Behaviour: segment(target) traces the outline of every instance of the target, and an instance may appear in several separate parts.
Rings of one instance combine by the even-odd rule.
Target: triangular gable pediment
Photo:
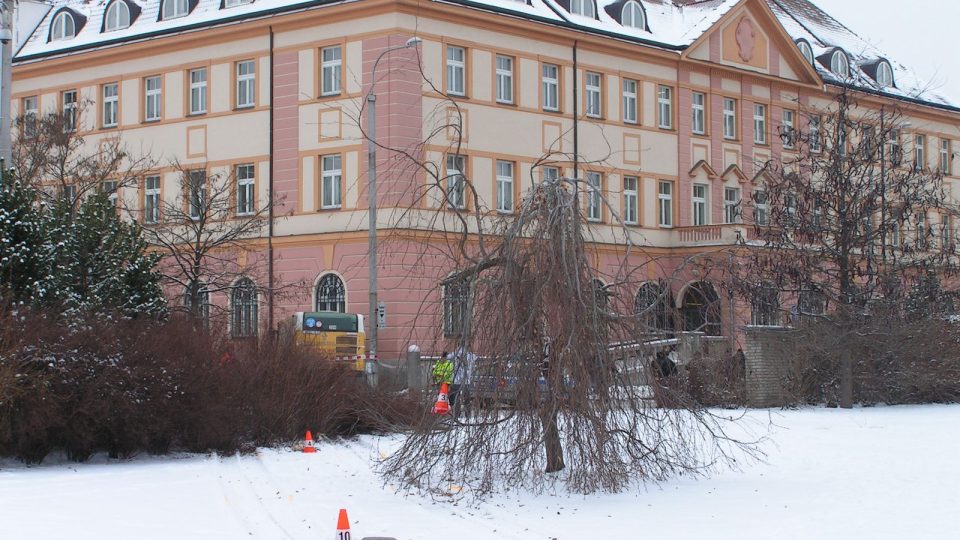
[[[697,62],[724,65],[733,69],[749,71],[811,85],[821,85],[821,80],[814,67],[806,61],[793,41],[764,0],[743,0],[728,11],[684,51],[682,58]]]
[[[715,170],[704,160],[700,160],[690,169],[689,174],[691,177],[695,177],[702,172],[705,174],[708,179],[716,179],[720,177]]]
[[[733,180],[740,183],[744,183],[749,180],[749,179],[742,170],[737,164],[732,164],[725,170],[721,176],[722,180],[727,181]]]
[[[751,181],[752,184],[765,184],[769,181],[773,180],[773,177],[766,166],[761,168]]]

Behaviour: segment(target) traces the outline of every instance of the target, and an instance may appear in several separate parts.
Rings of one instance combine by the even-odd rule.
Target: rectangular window
[[[235,173],[236,177],[237,197],[237,215],[253,215],[255,208],[255,166],[252,164],[244,164],[236,167]]]
[[[666,181],[660,181],[658,189],[658,218],[660,227],[673,227],[672,213],[673,207],[673,199],[672,190],[673,186],[672,182]]]
[[[193,219],[200,219],[205,212],[206,184],[206,171],[202,169],[194,170],[188,172],[188,196],[189,216]]]
[[[37,96],[31,96],[23,98],[22,103],[23,127],[27,136],[33,136],[36,134],[38,117],[38,100]]]
[[[623,219],[626,224],[638,224],[638,177],[625,176],[623,180]]]
[[[102,86],[102,94],[103,98],[102,105],[102,127],[107,128],[116,127],[118,122],[118,108],[119,104],[118,97],[118,83],[110,83]]]
[[[469,321],[470,309],[469,301],[470,297],[470,284],[466,281],[458,281],[444,284],[442,288],[444,305],[444,336],[449,337],[455,337],[463,335]]]
[[[693,192],[692,196],[693,208],[693,226],[702,226],[708,224],[708,207],[707,203],[708,191],[708,185],[704,184],[693,184]]]
[[[736,120],[736,100],[729,98],[723,98],[723,135],[725,139],[736,139],[737,135]]]
[[[207,112],[207,68],[193,69],[189,73],[190,88],[189,103],[189,114],[203,114]]]
[[[77,130],[77,121],[78,117],[77,110],[77,90],[70,90],[62,92],[62,100],[63,128],[65,132],[71,132]]]
[[[461,209],[465,208],[465,186],[466,180],[464,174],[466,163],[466,157],[462,155],[448,154],[446,161],[446,173],[448,181],[447,190],[447,201],[449,206],[456,209]]]
[[[766,109],[765,105],[759,104],[754,104],[754,140],[756,144],[766,144],[767,140],[766,125]]]
[[[144,180],[144,222],[150,224],[154,224],[159,222],[160,212],[160,176],[147,176]]]
[[[755,212],[755,224],[763,226],[767,225],[768,219],[768,207],[767,200],[768,198],[766,192],[759,190],[754,193],[755,207],[754,214]]]
[[[741,197],[739,188],[734,188],[726,187],[724,190],[724,222],[728,224],[739,223],[740,221],[740,209]]]
[[[162,101],[161,88],[161,76],[153,76],[144,78],[144,121],[157,121],[161,119],[161,105]]]
[[[940,145],[940,166],[941,172],[945,175],[951,175],[951,141],[943,138]]]
[[[588,190],[587,197],[587,216],[589,221],[600,221],[602,213],[601,190],[601,176],[599,172],[587,172],[587,186]]]
[[[236,108],[254,107],[255,103],[255,64],[253,60],[236,62]]]
[[[466,51],[464,48],[455,46],[447,46],[447,94],[461,96],[466,94],[465,90],[466,56]]]
[[[322,195],[321,206],[322,209],[332,209],[341,208],[342,202],[341,190],[342,180],[342,167],[341,156],[337,154],[332,155],[322,156],[321,161],[321,191]]]
[[[925,135],[915,135],[915,145],[914,168],[917,170],[922,170],[926,166],[925,155]]]
[[[551,111],[559,111],[558,93],[559,89],[559,66],[551,64],[543,64],[542,69],[542,89],[543,109]]]
[[[513,72],[514,58],[501,55],[497,55],[496,60],[496,72],[497,102],[509,104],[514,102],[514,93]]]
[[[585,115],[598,118],[602,116],[601,107],[601,74],[595,73],[587,72],[585,76],[585,89],[586,87],[585,97],[586,101],[585,106]]]
[[[692,92],[692,131],[694,134],[703,135],[706,133],[705,114],[705,94],[698,92]]]
[[[334,46],[321,49],[321,96],[337,95],[341,93],[342,69],[342,51],[340,46]]]
[[[514,163],[509,161],[504,161],[498,160],[496,166],[497,207],[498,212],[509,213],[513,211],[514,187]]]
[[[671,87],[663,85],[659,85],[658,90],[658,126],[662,129],[672,129],[672,94],[673,90]]]
[[[791,110],[784,110],[783,113],[782,137],[784,148],[789,149],[793,149],[795,146],[795,113]]]
[[[809,148],[811,152],[821,152],[821,136],[820,132],[821,120],[820,116],[814,116],[809,119]]]
[[[62,198],[72,204],[76,201],[77,197],[77,186],[73,184],[68,184],[63,186],[62,191]]]
[[[542,179],[544,182],[549,181],[555,181],[559,179],[560,175],[559,168],[551,166],[543,166],[541,174],[542,174]]]
[[[626,123],[638,123],[637,104],[637,81],[628,79],[623,79],[623,121]]]
[[[889,131],[889,139],[887,144],[890,163],[893,166],[900,166],[903,157],[900,143],[900,132],[897,128]]]
[[[942,248],[946,251],[952,252],[955,250],[954,243],[954,236],[952,226],[952,220],[950,214],[944,214],[942,218],[942,225],[943,229],[942,234],[943,239],[942,242]]]
[[[116,207],[118,202],[118,185],[116,181],[104,181],[101,185],[102,192],[106,194],[109,202]]]

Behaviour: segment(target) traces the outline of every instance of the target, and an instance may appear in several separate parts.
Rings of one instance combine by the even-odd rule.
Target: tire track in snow
[[[218,483],[223,494],[227,505],[236,518],[246,529],[249,535],[254,538],[277,538],[278,531],[288,540],[295,539],[264,503],[263,497],[258,493],[254,482],[244,470],[246,468],[245,459],[237,456],[228,459],[235,461],[232,467],[225,466],[222,458],[217,458]],[[264,530],[260,522],[254,519],[259,515],[274,525]]]

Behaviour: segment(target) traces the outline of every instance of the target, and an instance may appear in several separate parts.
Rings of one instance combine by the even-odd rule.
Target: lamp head
[[[416,36],[414,36],[407,40],[405,44],[405,47],[413,47],[417,46],[422,43],[422,39]]]

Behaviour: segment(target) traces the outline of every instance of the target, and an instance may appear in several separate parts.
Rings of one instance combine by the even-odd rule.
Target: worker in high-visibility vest
[[[454,366],[452,361],[449,357],[447,352],[443,352],[439,360],[435,364],[431,373],[434,384],[439,387],[443,383],[452,384],[453,380]]]

